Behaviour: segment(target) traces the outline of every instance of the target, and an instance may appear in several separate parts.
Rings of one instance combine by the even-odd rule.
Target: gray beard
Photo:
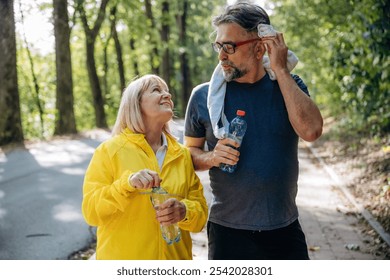
[[[237,67],[231,67],[232,71],[228,72],[224,71],[223,72],[224,79],[228,82],[229,82],[242,77],[247,73],[247,71],[238,69]]]

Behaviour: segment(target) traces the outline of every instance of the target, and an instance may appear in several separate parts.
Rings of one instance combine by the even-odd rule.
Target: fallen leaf
[[[320,250],[320,246],[310,246],[309,249],[311,251],[319,251]]]

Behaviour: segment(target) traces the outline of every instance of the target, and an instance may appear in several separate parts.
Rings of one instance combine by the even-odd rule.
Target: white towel
[[[208,92],[207,105],[214,134],[217,139],[221,139],[225,138],[228,134],[229,128],[229,123],[224,113],[224,101],[226,89],[226,82],[223,75],[223,71],[220,62],[215,69],[212,75],[209,86]],[[287,67],[290,72],[295,67],[298,62],[297,56],[292,52],[288,50],[287,61]],[[263,65],[271,80],[276,80],[276,74],[271,70],[269,57],[265,56],[263,58]],[[219,127],[218,124],[221,120],[222,126],[223,127]]]

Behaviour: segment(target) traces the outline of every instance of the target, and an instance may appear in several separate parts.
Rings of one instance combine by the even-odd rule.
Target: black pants
[[[297,219],[296,221],[286,227],[274,230],[264,231],[256,231],[235,229],[208,222],[207,229],[209,250],[208,257],[211,260],[308,260],[309,258],[305,236]]]

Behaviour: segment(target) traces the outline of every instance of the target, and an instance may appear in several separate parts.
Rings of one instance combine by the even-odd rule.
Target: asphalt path
[[[89,227],[85,222],[81,214],[82,184],[85,170],[96,147],[104,138],[97,139],[60,139],[52,141],[26,144],[26,148],[18,148],[10,152],[0,154],[0,259],[7,260],[44,260],[67,259],[70,254],[84,247],[90,242],[92,237]]]

